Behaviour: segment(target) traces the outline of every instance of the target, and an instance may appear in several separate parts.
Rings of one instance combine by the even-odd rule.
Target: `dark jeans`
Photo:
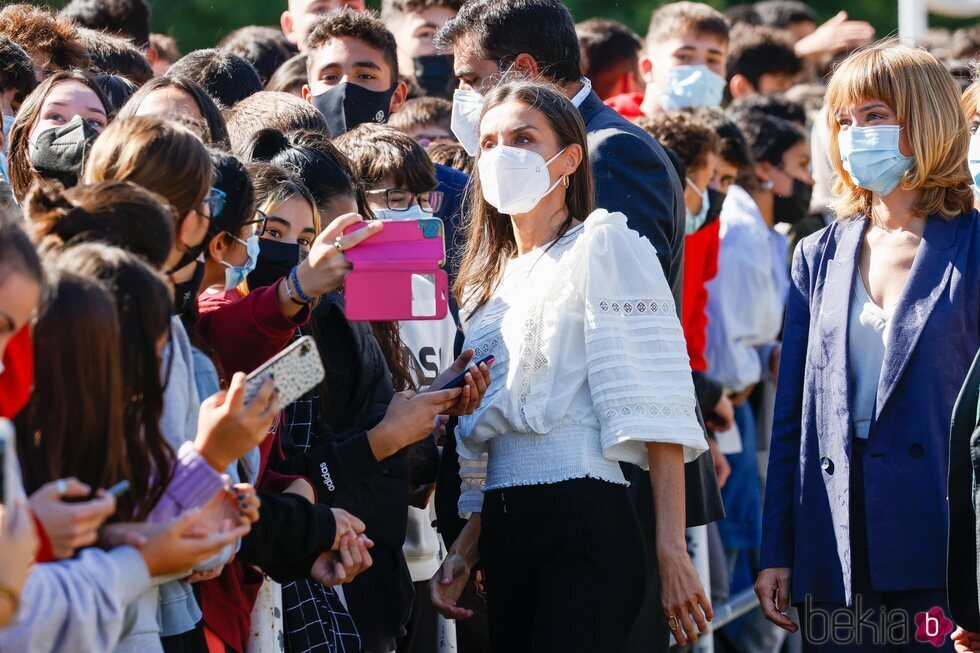
[[[588,478],[561,482],[488,491],[484,497],[480,551],[486,571],[491,652],[497,653],[596,653],[618,653],[624,650],[629,632],[642,600],[646,573],[644,545],[635,512],[627,496],[626,487]]]
[[[866,442],[855,437],[852,447],[850,486],[850,523],[854,605],[850,608],[840,605],[819,602],[799,605],[804,650],[810,652],[832,651],[850,653],[887,651],[891,652],[928,653],[952,652],[953,648],[947,632],[940,641],[940,647],[916,640],[916,616],[933,608],[941,608],[945,620],[950,618],[945,588],[881,592],[873,589],[871,584],[866,521],[863,463]],[[854,623],[858,615],[868,615],[870,622],[834,628],[835,620],[838,625]],[[933,632],[944,624],[938,620],[933,622]],[[907,626],[904,630],[896,624],[904,619]],[[884,624],[877,629],[873,624]]]

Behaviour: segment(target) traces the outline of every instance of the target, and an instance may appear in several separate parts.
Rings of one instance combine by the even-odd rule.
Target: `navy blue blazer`
[[[975,211],[951,220],[929,217],[905,289],[893,313],[864,461],[867,524],[872,587],[879,591],[944,588],[945,584],[947,513],[946,496],[951,412],[972,360],[968,353],[980,348],[980,215]],[[847,335],[850,301],[867,218],[839,221],[803,240],[796,252],[784,329],[763,518],[762,567],[792,567],[792,602],[801,603],[808,594],[815,602],[852,603],[849,527],[849,480],[851,444],[850,393]]]
[[[683,186],[664,148],[649,134],[624,118],[591,91],[579,107],[587,132],[590,162],[594,178],[597,207],[622,212],[627,218],[629,227],[648,239],[656,250],[659,261],[670,284],[677,306],[681,307],[683,291],[683,254],[686,212],[683,195]],[[724,518],[724,509],[710,455],[703,455],[684,467],[687,526],[701,525]],[[625,470],[642,525],[651,532],[654,518],[649,474],[633,465]]]
[[[629,227],[648,239],[654,247],[672,290],[677,306],[681,306],[686,209],[683,196],[683,187],[665,150],[650,134],[627,120],[606,104],[592,91],[579,107],[587,132],[590,162],[594,178],[597,207],[613,212],[622,212],[627,218]]]

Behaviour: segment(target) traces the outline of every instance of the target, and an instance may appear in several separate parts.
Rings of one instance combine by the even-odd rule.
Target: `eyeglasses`
[[[216,218],[220,215],[224,207],[227,196],[225,192],[219,189],[211,187],[207,195],[200,205],[203,213],[209,218]]]
[[[418,193],[400,189],[381,189],[379,190],[367,191],[366,195],[389,210],[396,211],[407,211],[413,206],[413,199],[425,213],[433,213],[439,210],[442,205],[444,194],[440,191],[433,191]]]
[[[266,231],[268,219],[268,215],[263,211],[256,209],[256,218],[245,222],[242,226],[253,226],[254,228],[252,232],[253,235],[260,237],[264,235]]]

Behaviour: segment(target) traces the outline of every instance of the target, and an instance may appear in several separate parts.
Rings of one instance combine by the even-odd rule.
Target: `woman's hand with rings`
[[[366,226],[345,235],[344,230],[364,220],[361,215],[350,213],[336,218],[318,235],[311,246],[308,257],[296,269],[296,275],[303,293],[310,297],[317,297],[328,293],[340,287],[346,275],[352,267],[343,253],[379,232],[384,226],[380,221],[369,221]]]

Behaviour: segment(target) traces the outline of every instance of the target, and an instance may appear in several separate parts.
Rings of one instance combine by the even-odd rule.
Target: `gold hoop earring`
[[[563,176],[563,184],[566,189],[569,187],[569,177],[570,176],[567,175]]]

